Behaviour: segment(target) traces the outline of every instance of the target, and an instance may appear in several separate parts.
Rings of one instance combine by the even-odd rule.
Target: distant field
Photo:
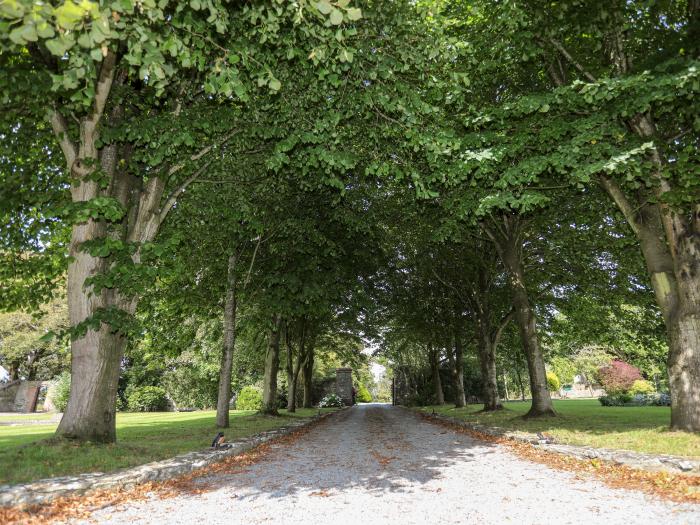
[[[669,431],[670,417],[670,407],[602,407],[598,400],[554,400],[554,406],[559,416],[555,418],[533,419],[524,420],[521,416],[529,410],[530,402],[513,401],[505,403],[504,409],[494,413],[480,413],[482,405],[470,405],[464,408],[456,409],[450,405],[419,407],[420,410],[430,412],[434,409],[438,413],[464,419],[471,422],[516,430],[535,432],[544,432],[550,434],[560,442],[604,448],[613,448],[650,453],[700,457],[700,433],[675,432]]]
[[[105,472],[167,458],[184,452],[207,448],[217,431],[215,424],[215,411],[199,411],[195,412],[134,413],[117,413],[117,443],[112,445],[94,444],[76,444],[71,442],[47,443],[43,440],[52,437],[57,423],[5,426],[0,426],[0,484],[25,482],[42,478],[96,471]],[[298,409],[294,415],[281,411],[279,417],[263,416],[250,411],[231,411],[231,428],[224,430],[225,436],[229,440],[247,436],[284,425],[292,419],[308,417],[318,414],[318,409]],[[52,414],[40,414],[50,420]],[[37,419],[37,414],[29,414],[31,419]],[[334,409],[322,409],[326,413]],[[12,419],[16,416],[2,416]]]

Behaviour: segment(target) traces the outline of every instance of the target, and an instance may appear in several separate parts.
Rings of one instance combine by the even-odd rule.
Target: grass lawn
[[[105,472],[167,458],[184,452],[207,448],[217,431],[215,424],[215,411],[199,411],[182,413],[173,412],[157,413],[117,413],[117,444],[110,445],[94,444],[80,444],[62,442],[57,444],[42,441],[52,436],[57,424],[40,424],[13,426],[0,426],[0,484],[25,482],[49,477],[87,472]],[[227,440],[243,437],[284,425],[294,418],[309,417],[318,414],[318,409],[298,409],[294,415],[282,410],[279,417],[262,416],[250,411],[231,411],[231,428],[224,431]],[[334,409],[322,409],[325,413]]]
[[[614,448],[649,453],[700,457],[700,433],[673,432],[668,429],[670,422],[670,407],[602,407],[596,398],[592,400],[554,400],[554,407],[560,417],[528,420],[520,418],[529,410],[530,402],[507,402],[504,409],[494,413],[479,413],[483,405],[472,405],[458,409],[449,405],[420,407],[423,411],[430,412],[434,409],[438,413],[463,419],[474,423],[529,432],[544,432],[551,435],[560,442],[579,445],[585,445],[602,448]]]

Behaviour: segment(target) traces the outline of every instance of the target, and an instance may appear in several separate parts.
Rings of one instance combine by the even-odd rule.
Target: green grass
[[[598,400],[554,400],[554,407],[559,416],[555,418],[533,419],[524,420],[521,416],[529,410],[530,402],[507,402],[504,409],[494,413],[479,413],[483,405],[472,405],[459,409],[447,405],[422,407],[419,409],[431,413],[433,409],[438,413],[463,419],[474,423],[529,432],[546,432],[560,442],[579,445],[585,445],[602,448],[614,448],[656,454],[668,454],[681,456],[700,457],[700,433],[675,432],[669,431],[670,417],[670,409],[666,407],[602,407]]]
[[[106,472],[167,458],[184,452],[207,448],[216,432],[214,410],[182,413],[173,412],[159,413],[117,413],[117,443],[112,445],[94,444],[79,444],[67,442],[47,443],[45,439],[53,437],[56,424],[40,424],[13,426],[0,426],[0,484],[25,482],[50,477],[88,472]],[[250,411],[231,411],[231,428],[224,431],[227,441],[247,436],[284,425],[294,418],[310,417],[318,413],[318,409],[298,409],[294,415],[281,410],[279,417],[262,416]],[[334,409],[322,409],[325,413]]]

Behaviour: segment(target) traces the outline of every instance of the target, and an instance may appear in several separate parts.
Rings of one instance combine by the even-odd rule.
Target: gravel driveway
[[[185,495],[169,499],[158,499],[101,510],[92,517],[101,523],[124,524],[322,524],[441,524],[446,523],[485,524],[513,523],[518,524],[700,524],[700,506],[674,504],[653,499],[639,492],[611,489],[596,481],[579,481],[571,474],[519,459],[497,445],[488,444],[424,421],[409,411],[385,405],[360,405],[330,418],[290,445],[277,445],[261,460],[242,473],[216,476],[218,489],[198,495]]]

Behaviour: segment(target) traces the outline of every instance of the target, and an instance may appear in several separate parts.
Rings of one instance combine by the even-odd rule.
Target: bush
[[[654,386],[650,382],[645,380],[639,379],[640,380],[635,380],[629,390],[629,393],[634,396],[639,395],[645,395],[654,394],[655,390]]]
[[[356,395],[356,401],[359,402],[368,403],[372,401],[372,397],[371,394],[364,384],[360,383],[358,387]]]
[[[163,388],[156,386],[142,386],[135,388],[129,392],[127,399],[127,404],[130,411],[141,412],[149,412],[162,411],[167,408],[168,402],[166,392]]]
[[[640,371],[635,367],[625,362],[619,360],[615,360],[608,365],[600,368],[598,372],[599,380],[609,396],[613,396],[619,394],[628,392],[634,383],[642,378]]]
[[[650,400],[650,404],[654,406],[671,406],[671,398],[669,393],[658,393],[656,394],[652,394],[649,396]]]
[[[558,377],[555,373],[550,371],[551,372],[546,372],[547,385],[549,391],[554,392],[559,390],[561,386],[561,383]]]
[[[623,406],[624,404],[617,396],[613,396],[607,395],[599,397],[599,401],[602,406],[610,407],[611,406]]]
[[[70,371],[63,371],[57,378],[53,385],[49,389],[47,393],[47,398],[50,399],[58,412],[64,412],[67,407],[70,394],[71,380]]]
[[[624,393],[620,394],[603,396],[598,399],[602,406],[670,406],[670,397],[668,393],[635,394],[634,396]]]
[[[337,407],[343,407],[343,403],[341,399],[338,395],[332,393],[327,395],[320,401],[319,406],[320,408]]]
[[[262,391],[258,388],[251,386],[243,387],[236,398],[236,410],[260,410],[262,407]]]

